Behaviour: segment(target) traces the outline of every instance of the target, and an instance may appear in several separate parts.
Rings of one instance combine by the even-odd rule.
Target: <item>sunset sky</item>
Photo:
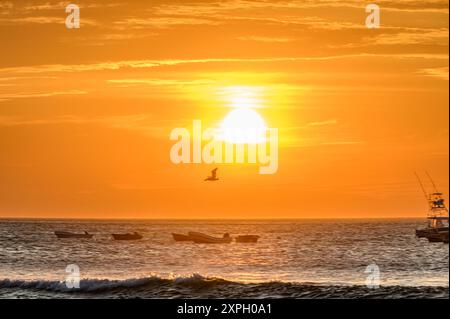
[[[427,206],[414,175],[429,170],[441,191],[449,192],[449,93],[448,1],[434,0],[375,1],[381,8],[381,29],[368,29],[365,25],[367,2],[352,0],[276,1],[192,1],[188,0],[118,1],[72,1],[81,7],[81,29],[67,29],[65,7],[70,2],[48,1],[0,1],[0,217],[106,218],[288,218],[391,217],[425,216]],[[209,126],[218,126],[241,98],[252,98],[254,110],[259,113],[269,127],[279,129],[279,170],[273,175],[258,175],[258,165],[240,164],[172,164],[169,153],[174,142],[169,140],[171,129],[181,127],[191,128],[194,118]],[[213,167],[219,167],[220,182],[208,183],[203,181]]]

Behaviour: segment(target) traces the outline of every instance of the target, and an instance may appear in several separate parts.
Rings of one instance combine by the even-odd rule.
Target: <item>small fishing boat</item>
[[[139,240],[143,238],[143,236],[136,232],[132,233],[120,234],[112,234],[112,237],[116,240]]]
[[[240,235],[242,236],[237,236],[235,240],[237,244],[238,243],[257,243],[257,242],[260,237],[256,235]]]
[[[64,231],[56,231],[54,232],[58,239],[59,238],[63,238],[68,239],[66,238],[81,239],[91,239],[93,236],[93,234],[89,234],[89,233],[85,231],[84,233],[75,233]]]
[[[173,233],[172,232],[172,236],[175,241],[180,242],[185,242],[192,241],[192,238],[188,235]]]
[[[194,232],[189,232],[188,234],[191,239],[194,243],[213,244],[231,243],[232,242],[232,238],[228,233],[224,234],[222,238],[210,236],[202,233]]]
[[[438,191],[434,182],[429,174],[427,174],[433,186],[435,191],[429,195],[418,175],[417,177],[423,192],[429,204],[429,208],[427,220],[428,220],[428,224],[426,228],[418,229],[416,231],[416,236],[419,238],[427,238],[429,242],[434,243],[438,242],[449,243],[449,213],[448,209],[445,204],[445,200],[442,193]]]

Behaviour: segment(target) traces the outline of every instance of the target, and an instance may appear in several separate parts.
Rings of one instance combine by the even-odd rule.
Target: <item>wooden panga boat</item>
[[[209,244],[223,244],[228,243],[228,244],[232,242],[232,238],[228,233],[224,234],[222,238],[210,236],[202,233],[194,232],[189,232],[188,234],[194,243]]]
[[[116,240],[139,240],[143,238],[143,236],[136,232],[132,233],[120,234],[112,234],[112,237]]]
[[[93,236],[93,234],[89,234],[88,232],[80,233],[75,233],[64,231],[54,231],[55,235],[59,238],[68,239],[91,239]]]
[[[191,237],[188,235],[173,233],[172,232],[172,236],[175,241],[180,242],[188,242],[193,241]]]

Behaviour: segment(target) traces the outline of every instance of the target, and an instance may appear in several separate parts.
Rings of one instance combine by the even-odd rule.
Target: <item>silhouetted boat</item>
[[[438,242],[449,243],[449,214],[448,209],[445,204],[445,200],[442,193],[438,192],[437,188],[432,179],[427,173],[434,188],[435,192],[430,194],[427,193],[418,175],[417,177],[421,187],[427,200],[429,205],[428,220],[428,224],[426,228],[418,229],[416,231],[416,236],[420,238],[427,238],[429,242]]]
[[[190,236],[182,234],[172,233],[173,238],[175,241],[182,242],[192,241],[192,238]]]
[[[431,232],[427,233],[425,237],[427,238],[429,242],[435,243],[438,242],[449,243],[449,240],[448,231],[443,231],[439,232],[437,231],[435,232]]]
[[[84,232],[83,234],[69,232],[63,231],[54,231],[55,235],[59,238],[64,238],[83,239],[91,239],[93,236],[93,234],[89,234],[88,232]]]
[[[232,238],[228,233],[224,234],[222,238],[215,237],[207,235],[202,233],[194,232],[189,232],[188,234],[194,243],[216,244],[226,243],[230,243],[232,242]]]
[[[426,228],[418,229],[416,231],[416,236],[420,238],[429,238],[431,237],[436,238],[440,237],[445,238],[446,233],[448,238],[448,227],[442,226],[444,227],[441,227],[445,222],[448,223],[448,217],[429,217],[428,220],[429,220],[428,225]]]
[[[243,235],[236,237],[235,241],[238,243],[257,243],[257,242],[260,237],[256,235]]]
[[[143,236],[136,232],[132,233],[120,234],[112,234],[112,237],[116,240],[139,240],[143,238]]]

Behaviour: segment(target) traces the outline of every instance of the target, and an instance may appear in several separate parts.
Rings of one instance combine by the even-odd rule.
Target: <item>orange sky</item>
[[[441,190],[448,194],[449,131],[448,112],[448,1],[377,1],[381,8],[381,29],[366,29],[365,2],[353,0],[279,1],[157,1],[119,1],[106,5],[101,1],[73,1],[81,6],[81,28],[69,30],[64,25],[66,1],[8,1],[0,0],[0,217],[111,218],[288,218],[425,216],[426,204],[413,173],[429,170]],[[269,126],[280,130],[279,169],[275,175],[258,175],[258,165],[218,165],[221,181],[214,183],[203,183],[213,165],[174,165],[169,158],[171,129],[190,126],[195,118],[209,125],[219,124],[231,109],[229,102],[237,88],[254,94],[258,101],[257,111]]]

